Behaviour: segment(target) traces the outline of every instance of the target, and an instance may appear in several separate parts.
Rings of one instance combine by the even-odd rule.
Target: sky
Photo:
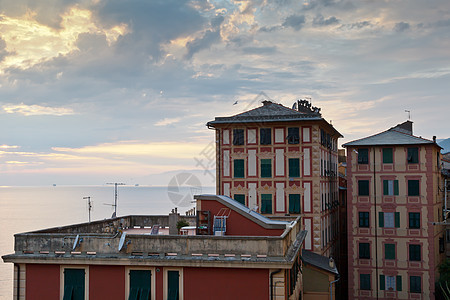
[[[340,144],[385,130],[407,120],[409,110],[416,136],[448,138],[450,102],[450,2],[446,0],[296,0],[189,1],[175,0],[16,0],[0,2],[0,186],[47,185],[99,185],[109,182],[162,185],[175,174],[188,171],[213,180],[209,169],[213,169],[214,133],[204,125],[218,116],[229,116],[260,106],[261,96],[289,107],[298,99],[311,99],[313,105],[321,108],[322,115],[343,135]]]

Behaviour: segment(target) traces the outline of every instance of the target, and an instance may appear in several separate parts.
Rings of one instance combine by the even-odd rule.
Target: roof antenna
[[[112,183],[105,183],[108,185],[114,185],[115,187],[114,200],[114,204],[110,205],[113,207],[114,207],[114,212],[111,218],[113,218],[117,217],[117,208],[118,190],[118,185],[125,185],[125,183],[119,183],[116,182]],[[108,205],[107,203],[106,205]]]
[[[91,221],[91,211],[93,207],[92,208],[92,204],[91,197],[89,196],[87,197],[83,197],[83,199],[87,199],[88,217],[89,215],[89,224]]]
[[[408,120],[409,122],[411,118],[411,114],[410,110],[406,110],[404,111],[408,113]]]

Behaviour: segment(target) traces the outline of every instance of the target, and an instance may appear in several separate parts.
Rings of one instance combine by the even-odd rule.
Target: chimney
[[[269,104],[272,104],[272,102],[268,100],[264,100],[262,101],[263,105],[264,106],[265,106]]]
[[[329,259],[329,267],[331,268],[335,268],[335,263],[333,258],[331,256]]]
[[[436,143],[436,136],[433,136],[433,142]]]

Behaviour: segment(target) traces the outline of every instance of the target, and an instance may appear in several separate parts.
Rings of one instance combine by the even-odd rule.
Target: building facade
[[[212,195],[200,195],[196,197],[198,215],[182,217],[197,229],[194,235],[169,234],[176,214],[165,216],[128,216],[25,233],[15,235],[15,253],[3,256],[3,260],[14,264],[14,299],[82,300],[86,299],[133,300],[167,299],[171,300],[194,299],[302,299],[302,245],[307,232],[301,230],[300,217],[293,218],[289,221],[270,220],[227,197]],[[324,274],[337,274],[336,268],[329,268]],[[329,284],[327,280],[322,288],[326,290]],[[212,234],[204,230],[211,226]],[[325,291],[325,297],[313,299],[328,299]],[[307,260],[315,263],[315,258]]]
[[[348,143],[343,146],[347,148],[348,262],[349,299],[435,299],[435,283],[438,278],[438,266],[444,258],[445,252],[443,217],[443,200],[440,155],[440,147],[433,141],[414,136],[412,130],[412,122],[407,121],[384,132]]]
[[[291,109],[269,101],[263,101],[263,106],[229,117],[217,117],[206,125],[216,131],[216,194],[229,196],[247,207],[264,215],[272,217],[291,215],[302,215],[302,225],[308,233],[304,248],[326,256],[335,256],[335,245],[338,234],[338,186],[337,167],[338,155],[337,144],[341,134],[321,116],[319,108],[313,107],[307,100],[299,100]]]

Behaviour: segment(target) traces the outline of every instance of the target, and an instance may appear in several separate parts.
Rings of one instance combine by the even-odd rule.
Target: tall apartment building
[[[444,229],[442,225],[443,200],[440,155],[440,147],[433,141],[414,136],[412,132],[412,122],[407,121],[384,132],[344,144],[347,149],[348,233],[348,263],[349,299],[435,299],[435,282],[438,278],[438,266],[444,258]]]
[[[229,196],[253,210],[270,217],[301,214],[304,228],[308,232],[304,248],[326,256],[335,256],[334,248],[338,230],[338,186],[337,167],[338,157],[337,144],[341,134],[321,116],[320,109],[312,106],[307,100],[300,100],[295,103],[293,109],[268,101],[263,101],[263,106],[229,117],[216,117],[214,121],[207,123],[208,128],[216,129],[216,194]]]

